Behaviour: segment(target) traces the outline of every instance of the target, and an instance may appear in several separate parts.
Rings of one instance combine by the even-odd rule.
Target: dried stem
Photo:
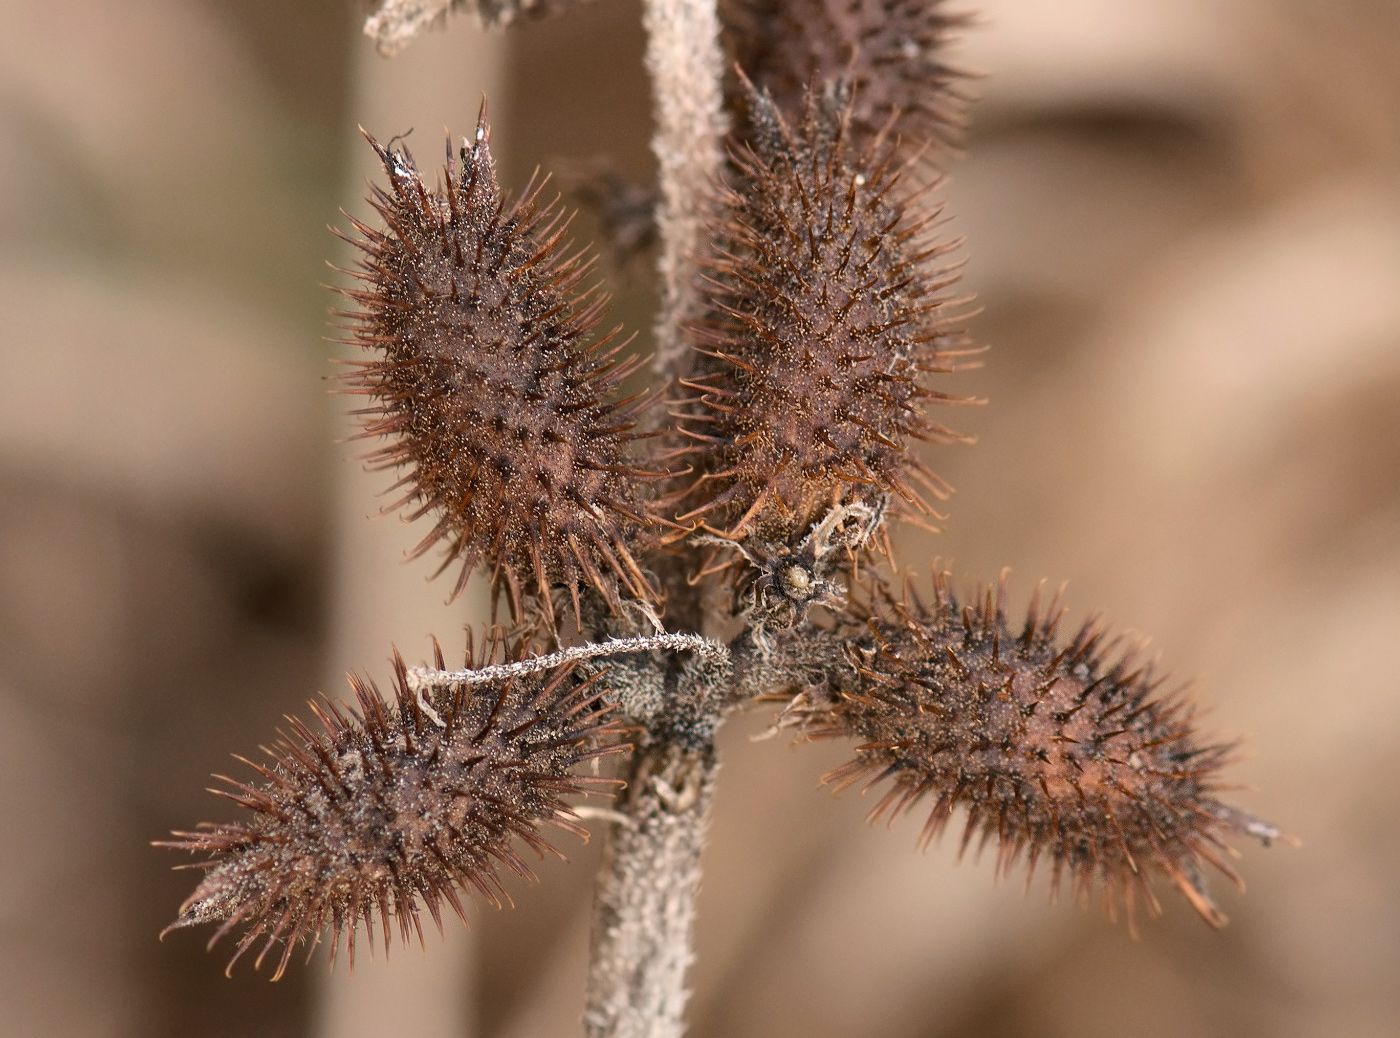
[[[629,824],[614,826],[596,895],[590,974],[584,1023],[589,1038],[678,1038],[683,1032],[683,1015],[688,993],[684,977],[693,957],[691,938],[705,829],[718,766],[711,748],[696,752],[673,746],[663,746],[637,754],[629,778],[629,797],[622,807]]]
[[[687,969],[693,957],[692,930],[704,835],[718,767],[711,744],[696,748],[662,740],[640,751],[632,761],[627,799],[620,807],[630,822],[613,826],[606,860],[598,881],[584,1027],[591,1038],[677,1038],[683,1031]],[[708,208],[713,205],[723,161],[722,57],[715,0],[645,0],[644,23],[648,38],[646,63],[653,85],[656,119],[653,148],[658,160],[661,308],[656,327],[657,369],[664,379],[682,372],[687,353],[683,324],[698,315],[701,303],[696,283]],[[706,709],[720,711],[722,696]]]
[[[725,646],[699,635],[679,633],[663,633],[658,635],[608,639],[514,662],[481,668],[445,671],[427,667],[408,668],[406,680],[408,689],[416,691],[448,685],[477,684],[547,670],[569,662],[633,653],[659,650],[692,651],[718,659],[726,659],[729,654]]]
[[[661,199],[657,218],[660,241],[661,309],[656,328],[656,367],[663,376],[678,373],[686,355],[682,324],[699,313],[699,296],[696,290],[697,259],[704,244],[705,213],[712,206],[723,163],[722,137],[726,131],[721,78],[723,62],[719,38],[719,22],[714,0],[645,0],[644,25],[648,38],[645,63],[653,83],[656,124],[652,145],[659,163],[658,182]]]
[[[392,56],[423,32],[445,25],[450,10],[466,10],[472,12],[482,27],[494,27],[508,25],[523,16],[545,16],[569,6],[578,0],[380,0],[377,9],[367,19],[362,31],[374,41],[382,56]]]
[[[396,53],[415,37],[429,27],[444,22],[453,0],[385,0],[367,20],[363,30],[374,42],[382,55],[391,56]]]

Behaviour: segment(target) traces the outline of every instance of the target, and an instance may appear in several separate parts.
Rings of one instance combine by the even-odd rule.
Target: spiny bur
[[[280,940],[284,944],[273,977],[281,976],[298,941],[332,931],[332,956],[343,931],[353,966],[357,929],[362,923],[372,947],[377,914],[387,955],[394,919],[405,941],[414,930],[421,940],[420,899],[440,928],[442,901],[465,919],[459,888],[471,888],[494,905],[509,899],[497,878],[500,866],[528,878],[532,873],[511,844],[518,838],[537,852],[554,851],[540,833],[547,823],[582,835],[564,798],[603,780],[574,776],[576,767],[597,757],[623,749],[593,679],[581,680],[572,664],[548,671],[476,684],[410,690],[403,661],[395,654],[393,703],[386,703],[372,682],[351,676],[358,709],[345,710],[328,700],[310,704],[321,730],[290,718],[292,732],[267,749],[268,766],[238,758],[259,774],[256,785],[218,775],[230,788],[212,790],[253,812],[249,822],[201,826],[161,845],[210,855],[194,865],[207,873],[169,929],[221,921],[210,946],[240,925],[246,927],[228,969],[261,937],[258,966]]]
[[[810,738],[849,737],[858,742],[855,758],[824,778],[839,790],[862,780],[890,785],[870,816],[892,818],[922,801],[933,801],[919,840],[925,846],[944,830],[956,808],[967,809],[962,849],[975,837],[998,844],[997,873],[1004,874],[1024,852],[1028,864],[1027,883],[1041,857],[1051,862],[1053,891],[1067,873],[1077,896],[1086,900],[1096,879],[1101,881],[1110,916],[1121,898],[1132,928],[1139,898],[1151,915],[1161,911],[1150,882],[1154,874],[1167,876],[1209,924],[1219,927],[1227,921],[1207,890],[1202,867],[1208,863],[1243,886],[1225,856],[1235,853],[1222,839],[1228,833],[1246,833],[1269,843],[1280,831],[1219,802],[1220,774],[1234,747],[1200,742],[1184,690],[1161,696],[1162,679],[1138,661],[1134,646],[1119,654],[1100,622],[1090,621],[1065,643],[1056,639],[1063,612],[1056,601],[1041,615],[1038,589],[1020,633],[1010,630],[1005,612],[1006,580],[964,605],[951,592],[948,574],[938,574],[929,606],[908,593],[900,602],[878,587],[866,609],[854,609],[869,633],[847,646],[854,677],[827,703],[802,714]]]
[[[855,503],[877,506],[894,494],[911,514],[933,512],[918,485],[940,498],[947,487],[907,449],[914,440],[944,442],[964,439],[925,417],[927,403],[967,402],[927,387],[925,374],[953,371],[967,351],[949,324],[956,303],[943,292],[957,277],[948,245],[930,237],[940,210],[894,199],[891,190],[901,175],[888,148],[853,151],[848,138],[850,108],[835,94],[812,92],[801,122],[792,127],[765,94],[751,95],[755,141],[733,152],[739,181],[724,194],[718,249],[707,265],[709,315],[692,330],[700,358],[684,386],[680,430],[691,443],[690,461],[698,470],[679,521],[728,525],[727,536],[791,543],[834,507]]]
[[[949,40],[972,22],[967,14],[952,12],[942,0],[721,0],[724,45],[729,58],[759,88],[769,92],[779,110],[792,119],[800,118],[809,86],[844,79],[854,88],[848,131],[851,148],[858,153],[883,133],[891,133],[916,148],[931,146],[930,154],[939,155],[955,150],[961,139],[967,98],[958,85],[967,76],[946,61]],[[730,77],[728,94],[732,108],[743,109],[746,92],[737,77]]]
[[[474,138],[447,167],[439,190],[425,187],[408,153],[371,142],[389,179],[389,189],[375,188],[371,202],[386,223],[383,231],[358,223],[362,286],[347,293],[360,307],[350,315],[353,340],[379,356],[356,364],[347,382],[374,402],[364,410],[364,436],[390,441],[369,456],[372,464],[404,471],[396,486],[412,519],[431,514],[435,523],[416,552],[447,540],[445,567],[461,562],[455,594],[479,563],[488,566],[494,591],[507,590],[517,618],[529,598],[552,619],[551,588],[567,587],[577,608],[580,583],[596,588],[609,602],[654,596],[631,551],[647,520],[638,501],[649,476],[626,457],[639,403],[617,399],[616,387],[638,364],[636,356],[620,360],[614,333],[591,339],[607,299],[580,286],[592,263],[566,251],[566,220],[556,206],[540,204],[538,186],[511,202],[498,187],[484,110]]]

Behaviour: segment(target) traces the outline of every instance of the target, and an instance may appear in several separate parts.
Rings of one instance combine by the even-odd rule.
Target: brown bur
[[[750,99],[755,141],[732,155],[740,183],[724,195],[717,251],[707,265],[709,316],[692,330],[700,355],[693,374],[681,383],[690,395],[679,402],[682,433],[691,442],[689,462],[700,471],[689,487],[678,521],[725,527],[725,536],[789,544],[835,507],[859,502],[880,511],[892,495],[913,515],[933,514],[925,494],[941,498],[948,488],[907,449],[914,440],[945,442],[966,439],[926,418],[929,403],[968,402],[926,386],[927,375],[955,370],[969,351],[951,326],[958,302],[943,292],[956,278],[948,244],[932,240],[931,229],[940,212],[917,198],[897,200],[892,189],[901,176],[888,149],[851,150],[848,137],[850,108],[836,98],[811,94],[801,123],[790,127],[769,98],[756,92]]]
[[[221,921],[210,945],[241,924],[245,928],[229,967],[261,937],[258,966],[279,941],[284,943],[273,978],[282,974],[298,940],[317,941],[329,927],[333,953],[343,931],[353,966],[356,931],[361,922],[372,945],[377,914],[387,954],[394,919],[404,940],[421,930],[419,899],[440,927],[443,900],[465,919],[459,889],[469,888],[496,905],[508,899],[496,876],[500,867],[528,877],[531,871],[512,846],[517,839],[539,852],[552,850],[540,833],[546,823],[587,836],[568,820],[573,813],[562,797],[583,792],[599,780],[572,774],[579,765],[623,748],[593,680],[581,679],[572,665],[474,684],[440,685],[428,692],[411,689],[402,660],[395,656],[394,698],[387,704],[371,682],[351,676],[358,709],[350,712],[328,701],[311,704],[320,732],[292,718],[292,733],[271,746],[267,766],[242,759],[260,778],[254,785],[217,775],[231,788],[213,791],[252,811],[249,822],[201,826],[161,845],[210,855],[195,866],[207,872],[168,930]]]
[[[931,606],[909,596],[900,602],[878,589],[872,605],[856,612],[870,633],[848,649],[853,668],[828,701],[798,712],[811,738],[850,737],[858,742],[855,758],[823,780],[841,789],[864,779],[890,784],[871,817],[895,816],[922,801],[933,801],[920,838],[925,846],[941,833],[958,807],[968,811],[961,847],[975,838],[998,843],[998,873],[1005,873],[1024,852],[1029,879],[1041,857],[1051,862],[1053,890],[1067,872],[1077,896],[1086,900],[1097,876],[1110,915],[1121,898],[1133,927],[1139,898],[1153,915],[1161,910],[1149,881],[1154,873],[1167,876],[1211,926],[1227,922],[1206,888],[1202,866],[1209,863],[1240,884],[1226,857],[1235,853],[1222,839],[1228,833],[1246,833],[1269,843],[1280,832],[1218,800],[1220,774],[1234,747],[1202,742],[1182,690],[1164,697],[1150,667],[1136,664],[1134,648],[1116,657],[1101,625],[1091,620],[1065,644],[1056,639],[1062,612],[1055,603],[1041,616],[1037,594],[1019,634],[1006,624],[1005,581],[968,606],[957,602],[945,574],[936,576]]]
[[[962,138],[965,107],[969,99],[960,84],[969,77],[947,60],[949,41],[973,21],[966,13],[951,11],[945,0],[721,0],[722,36],[729,59],[790,118],[800,118],[809,86],[843,79],[853,88],[848,134],[852,151],[861,152],[884,133],[937,158],[956,150]],[[742,109],[746,92],[737,75],[727,85],[731,105]]]
[[[476,566],[487,565],[495,591],[507,590],[517,617],[528,598],[552,618],[551,587],[563,586],[577,603],[579,585],[590,585],[615,605],[622,595],[644,599],[654,595],[631,551],[647,520],[638,501],[651,475],[627,459],[639,401],[617,399],[617,386],[637,365],[609,335],[594,337],[607,299],[580,286],[592,263],[566,249],[564,215],[553,206],[539,204],[538,186],[512,202],[498,187],[484,114],[474,138],[447,167],[438,190],[425,187],[408,153],[371,142],[383,163],[390,187],[375,189],[371,201],[386,223],[383,231],[358,223],[362,286],[346,293],[360,308],[348,316],[355,342],[379,356],[357,364],[346,381],[374,402],[364,410],[364,436],[390,441],[369,456],[373,464],[404,471],[396,486],[412,519],[429,514],[435,523],[417,551],[446,541],[444,568],[459,561],[458,593]]]

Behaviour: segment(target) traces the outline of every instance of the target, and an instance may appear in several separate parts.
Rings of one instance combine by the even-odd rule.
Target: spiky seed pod
[[[564,585],[577,603],[579,583],[591,584],[615,605],[621,591],[641,599],[653,594],[629,547],[645,520],[636,498],[649,475],[629,464],[626,455],[638,405],[636,398],[618,401],[615,387],[638,363],[636,356],[621,361],[612,334],[589,342],[607,299],[579,286],[592,262],[566,252],[565,219],[554,205],[540,205],[538,186],[511,202],[498,188],[484,110],[473,141],[446,167],[444,185],[434,192],[425,186],[407,152],[383,147],[371,140],[389,178],[388,190],[375,188],[371,201],[388,228],[383,232],[358,223],[362,286],[347,293],[360,307],[349,315],[355,341],[380,356],[357,364],[346,381],[374,401],[365,411],[364,436],[391,440],[369,456],[373,464],[405,470],[397,484],[412,518],[431,513],[436,523],[417,549],[420,553],[444,538],[449,546],[443,568],[461,561],[455,594],[480,562],[490,567],[494,591],[507,588],[517,617],[524,597],[534,598],[551,617],[550,586]]]
[[[222,921],[209,946],[241,924],[246,927],[229,967],[261,937],[258,966],[280,939],[284,944],[273,979],[283,974],[296,942],[332,929],[333,950],[344,930],[353,966],[356,928],[362,921],[372,946],[375,914],[379,915],[387,955],[394,917],[403,938],[422,933],[417,898],[441,927],[441,901],[464,915],[458,888],[471,888],[498,906],[506,895],[497,877],[500,866],[527,877],[530,870],[511,845],[516,837],[538,852],[553,850],[540,833],[546,823],[583,835],[562,796],[583,792],[596,780],[571,774],[581,763],[622,748],[592,680],[581,680],[568,664],[554,670],[471,685],[411,692],[402,660],[395,656],[394,703],[385,704],[372,682],[351,676],[358,710],[346,711],[328,701],[310,704],[322,731],[291,718],[292,733],[269,748],[270,767],[243,760],[262,777],[255,785],[218,775],[232,790],[211,790],[254,812],[251,822],[202,826],[162,845],[211,855],[195,866],[208,871],[169,929]]]
[[[720,0],[723,38],[728,56],[760,88],[769,92],[780,110],[791,118],[799,117],[810,85],[844,78],[855,87],[849,131],[852,148],[859,153],[886,129],[916,146],[932,144],[935,155],[955,149],[961,141],[967,98],[958,86],[967,76],[946,61],[949,40],[972,22],[969,15],[951,12],[942,0]],[[745,90],[733,76],[727,89],[733,106],[743,107]]]
[[[691,463],[700,470],[681,521],[730,524],[730,532],[788,544],[834,507],[854,502],[878,507],[893,493],[914,513],[932,510],[911,479],[941,498],[947,487],[908,450],[911,439],[944,442],[965,439],[925,417],[928,402],[967,402],[926,387],[924,373],[952,371],[965,353],[961,337],[949,329],[951,301],[942,291],[956,279],[949,244],[932,241],[929,231],[940,210],[897,202],[890,193],[900,174],[888,150],[852,151],[847,140],[849,106],[813,92],[801,122],[793,129],[765,95],[751,97],[757,134],[752,146],[734,151],[739,183],[725,193],[716,253],[708,262],[709,315],[692,332],[702,358],[682,385],[692,394],[680,403],[683,434],[693,443]]]
[[[970,606],[957,602],[945,574],[937,577],[931,607],[912,597],[878,602],[865,613],[869,636],[852,645],[853,678],[830,702],[807,713],[805,722],[812,737],[844,736],[857,740],[856,757],[823,779],[839,789],[864,779],[890,785],[870,814],[892,818],[923,800],[934,801],[919,838],[924,846],[943,830],[956,807],[968,809],[962,848],[975,836],[999,842],[998,873],[1003,875],[1024,851],[1031,873],[1042,855],[1052,861],[1054,890],[1066,871],[1082,900],[1099,877],[1110,914],[1121,897],[1132,927],[1139,895],[1152,915],[1161,911],[1149,880],[1154,873],[1167,875],[1206,921],[1217,928],[1227,922],[1205,885],[1201,866],[1208,862],[1239,884],[1239,877],[1223,856],[1234,852],[1222,841],[1225,833],[1248,833],[1268,843],[1279,831],[1219,802],[1220,772],[1233,747],[1200,742],[1190,708],[1180,695],[1159,696],[1161,680],[1135,661],[1133,648],[1116,658],[1100,624],[1091,620],[1065,645],[1055,639],[1063,613],[1056,602],[1041,616],[1036,595],[1019,636],[1009,630],[1005,613],[1005,579]]]

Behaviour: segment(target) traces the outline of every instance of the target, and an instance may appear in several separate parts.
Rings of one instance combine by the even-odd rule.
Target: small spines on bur
[[[377,922],[387,954],[395,923],[402,938],[421,937],[420,901],[440,928],[443,902],[465,919],[461,891],[467,888],[494,905],[509,900],[498,878],[500,868],[528,877],[531,871],[513,845],[519,840],[537,852],[554,851],[541,834],[548,824],[581,834],[563,797],[584,792],[598,780],[573,774],[580,765],[621,748],[608,709],[600,705],[597,679],[583,680],[571,666],[477,684],[410,690],[403,661],[395,656],[394,699],[386,704],[371,681],[352,676],[357,705],[352,711],[327,701],[310,704],[320,731],[291,718],[292,733],[271,746],[266,766],[239,758],[259,775],[251,784],[217,775],[230,788],[213,791],[252,811],[250,822],[202,826],[162,845],[210,855],[194,866],[207,871],[169,930],[215,921],[220,924],[209,946],[241,925],[244,929],[228,968],[261,939],[257,965],[282,941],[273,979],[285,970],[296,943],[331,932],[333,957],[343,932],[352,965],[360,925],[372,946]]]
[[[394,488],[409,517],[431,516],[433,525],[415,552],[446,543],[444,568],[461,563],[454,594],[478,565],[487,568],[495,594],[505,590],[517,617],[530,601],[553,620],[552,588],[566,588],[577,607],[579,588],[593,586],[608,602],[655,597],[632,552],[648,522],[641,501],[650,473],[628,459],[641,398],[619,399],[618,386],[639,364],[610,333],[595,335],[607,299],[582,283],[592,264],[581,252],[568,252],[565,215],[554,205],[541,205],[538,185],[511,201],[498,187],[484,112],[473,141],[464,141],[457,161],[449,161],[438,189],[427,188],[408,153],[372,143],[388,176],[388,188],[375,188],[370,201],[385,223],[381,231],[354,220],[361,257],[358,286],[345,293],[358,305],[348,316],[354,337],[375,359],[355,363],[347,378],[350,392],[369,396],[362,436],[388,441],[369,456],[372,464],[402,472]]]
[[[771,95],[778,109],[790,119],[800,118],[809,86],[843,80],[854,87],[848,133],[857,154],[883,133],[939,159],[956,150],[961,141],[968,97],[961,84],[968,76],[949,62],[947,54],[951,40],[972,22],[968,15],[950,10],[944,0],[721,0],[722,35],[728,57],[754,84]],[[727,85],[730,105],[743,111],[747,92],[739,76],[731,76]]]
[[[677,521],[723,528],[728,536],[791,544],[834,508],[856,504],[882,509],[891,496],[912,516],[933,513],[927,497],[946,494],[946,487],[909,449],[914,440],[944,442],[964,439],[928,418],[924,408],[933,403],[962,401],[926,386],[927,373],[953,371],[967,352],[952,324],[958,302],[944,292],[957,276],[950,245],[930,235],[939,209],[894,199],[891,189],[902,172],[888,149],[851,150],[847,134],[849,111],[838,98],[811,93],[801,122],[791,126],[764,93],[750,96],[754,141],[734,151],[735,183],[724,194],[715,250],[704,271],[709,314],[691,330],[698,355],[676,411],[694,475]]]
[[[1110,915],[1121,900],[1133,926],[1137,903],[1160,912],[1150,878],[1167,876],[1209,924],[1219,927],[1227,921],[1207,890],[1202,868],[1210,864],[1239,884],[1224,835],[1248,834],[1269,842],[1279,830],[1220,802],[1221,773],[1234,747],[1201,741],[1182,693],[1161,695],[1162,682],[1131,648],[1119,655],[1102,625],[1092,620],[1066,641],[1057,638],[1063,612],[1056,602],[1042,615],[1037,594],[1019,634],[1007,625],[1004,581],[963,605],[953,594],[946,575],[937,575],[931,605],[908,593],[901,601],[876,587],[870,605],[852,609],[865,634],[852,640],[842,687],[801,717],[810,738],[849,737],[858,743],[854,759],[824,777],[838,789],[863,781],[888,784],[871,817],[894,817],[920,803],[930,805],[919,840],[925,846],[942,832],[957,808],[967,811],[962,843],[996,841],[998,874],[1004,874],[1024,854],[1029,876],[1043,859],[1052,870],[1052,890],[1067,877],[1081,900],[1101,881]]]

